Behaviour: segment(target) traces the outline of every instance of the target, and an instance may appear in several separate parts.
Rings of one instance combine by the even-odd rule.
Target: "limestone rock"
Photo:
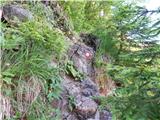
[[[92,96],[99,96],[98,88],[95,83],[91,80],[90,79],[86,79],[82,81],[81,84],[82,94],[87,97]]]
[[[70,112],[66,111],[62,113],[64,114],[63,115],[62,120],[78,120],[76,116],[77,115],[72,114],[74,113],[68,113]]]
[[[76,99],[76,105],[75,103],[76,108],[75,109],[77,116],[80,120],[84,120],[88,118],[90,118],[94,116],[97,110],[98,105],[91,99],[91,98],[82,96]]]
[[[64,79],[63,83],[62,81],[63,87],[65,92],[68,92],[69,95],[75,96],[80,95],[80,90],[81,92],[80,87],[80,83],[73,80],[74,79],[69,77],[69,76],[65,76],[63,77]]]
[[[33,16],[31,12],[25,9],[20,6],[16,5],[7,5],[3,6],[3,17],[4,17],[6,21],[13,23],[17,22],[15,20],[16,17],[19,21],[24,21],[33,19]]]
[[[67,120],[78,120],[74,115],[70,114],[66,119]],[[64,118],[64,120],[65,120],[65,119]]]
[[[76,44],[74,45],[73,45],[69,51],[69,54],[70,58],[73,62],[76,69],[87,76],[92,77],[94,74],[94,69],[92,65],[93,64],[92,61],[93,63],[94,54],[94,50],[92,48],[85,45]],[[89,56],[86,56],[86,54],[89,54]]]
[[[100,120],[100,113],[97,109],[97,111],[94,117],[92,118],[86,119],[89,120]]]
[[[107,110],[102,110],[100,113],[100,120],[112,120],[112,116],[110,112]]]
[[[79,71],[85,75],[84,79],[80,81],[76,81],[74,77],[68,75],[64,75],[63,78],[64,79],[62,83],[64,87],[64,93],[67,94],[63,96],[63,100],[64,98],[62,105],[62,119],[65,120],[107,120],[111,120],[111,113],[106,110],[100,111],[98,109],[98,103],[90,97],[94,96],[98,96],[100,95],[98,87],[94,81],[95,79],[95,71],[93,65],[94,56],[95,52],[92,47],[89,47],[84,44],[74,44],[74,46],[73,44],[68,52],[69,57],[73,62],[74,67]],[[74,107],[72,111],[70,111],[68,106],[70,101],[68,99],[67,101],[67,96],[72,96],[74,99]],[[87,57],[86,55],[87,52]],[[89,57],[88,55],[89,52]]]

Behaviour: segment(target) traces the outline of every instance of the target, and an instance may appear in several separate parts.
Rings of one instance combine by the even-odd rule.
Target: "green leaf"
[[[8,71],[6,71],[2,72],[2,74],[3,76],[14,77],[15,75]]]
[[[3,80],[4,81],[8,84],[10,84],[8,85],[12,84],[12,78],[6,77],[4,77]]]

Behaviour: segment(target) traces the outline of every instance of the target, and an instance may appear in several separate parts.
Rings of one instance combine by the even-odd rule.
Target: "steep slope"
[[[94,43],[94,45],[85,41],[91,41],[95,42],[99,39],[92,40],[92,38],[79,36],[72,29],[69,20],[63,10],[57,2],[50,2],[37,2],[35,3],[26,2],[18,3],[20,2],[12,3],[12,2],[3,6],[3,14],[2,23],[5,27],[2,30],[4,36],[4,40],[2,46],[2,80],[3,78],[1,97],[1,108],[3,108],[2,112],[1,119],[5,119],[12,118],[24,120],[43,119],[52,120],[56,119],[69,120],[111,120],[111,114],[107,109],[101,110],[98,108],[100,103],[96,98],[101,97],[100,89],[97,83],[98,72],[94,66],[95,54],[98,44]],[[44,106],[44,113],[37,109],[41,109],[37,105]],[[6,95],[5,91],[10,88],[10,95]],[[59,110],[60,116],[54,110]],[[40,113],[43,113],[44,117],[41,117]],[[38,7],[32,8],[34,4]],[[47,109],[48,105],[50,109]]]

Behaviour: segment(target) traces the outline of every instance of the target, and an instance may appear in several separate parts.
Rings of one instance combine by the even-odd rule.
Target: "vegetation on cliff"
[[[1,91],[0,96],[2,112],[1,118],[12,120],[22,119],[33,120],[48,120],[53,119],[53,113],[56,114],[54,118],[55,120],[59,120],[60,118],[61,111],[51,106],[52,101],[61,99],[62,85],[61,86],[62,76],[67,70],[67,74],[71,73],[73,77],[82,80],[84,75],[81,72],[77,71],[72,62],[67,59],[67,52],[69,44],[76,36],[78,43],[79,36],[84,33],[96,36],[96,44],[94,65],[97,68],[103,68],[103,74],[107,76],[107,78],[113,80],[115,84],[115,89],[112,89],[110,96],[100,96],[93,98],[99,101],[99,109],[108,109],[111,111],[113,120],[160,120],[160,45],[157,40],[156,40],[160,33],[160,20],[158,19],[152,21],[151,16],[160,14],[160,9],[154,10],[148,10],[144,7],[140,7],[137,3],[128,3],[124,1],[115,1],[109,0],[107,1],[84,1],[80,2],[76,1],[42,1],[20,1],[22,2],[6,1],[2,2],[1,7],[3,7],[8,4],[19,5],[28,10],[32,13],[33,18],[22,22],[15,17],[11,22],[7,16],[3,15],[1,25],[1,79],[0,83]],[[71,102],[69,107],[74,110],[74,98],[69,96]],[[51,61],[56,61],[56,65],[51,66]],[[109,60],[105,61],[103,56],[107,56]],[[103,80],[102,84],[106,84]]]

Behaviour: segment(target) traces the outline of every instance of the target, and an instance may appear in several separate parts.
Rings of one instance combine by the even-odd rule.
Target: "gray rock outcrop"
[[[15,20],[18,19],[20,21],[32,20],[33,19],[33,15],[32,14],[29,10],[25,9],[18,5],[6,5],[4,6],[3,7],[3,16],[6,21],[10,23],[14,23],[18,21]]]
[[[63,77],[63,83],[64,93],[66,93],[62,95],[63,97],[61,109],[62,113],[62,119],[65,120],[111,120],[111,115],[109,111],[102,111],[102,112],[98,110],[98,104],[92,97],[101,95],[99,93],[98,87],[95,82],[95,72],[93,64],[94,56],[94,52],[95,52],[92,47],[90,47],[84,44],[74,44],[70,49],[68,53],[68,55],[71,61],[73,61],[73,64],[76,69],[85,75],[84,79],[77,81],[73,76],[65,75]],[[73,106],[71,107],[73,107],[71,111],[68,106],[72,104]],[[68,100],[68,97],[72,97],[73,99],[72,101]],[[86,56],[86,53],[89,53],[89,56]],[[69,103],[72,102],[74,103]]]

